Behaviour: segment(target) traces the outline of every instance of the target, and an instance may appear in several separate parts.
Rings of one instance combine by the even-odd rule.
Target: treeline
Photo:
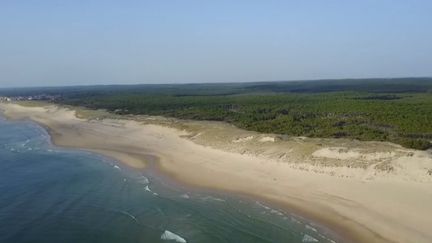
[[[201,95],[197,92],[187,95],[180,90],[176,92],[153,94],[131,93],[65,96],[60,102],[67,104],[83,106],[95,109],[104,109],[121,114],[137,114],[160,115],[185,119],[226,121],[242,128],[259,132],[283,134],[298,136],[319,137],[350,138],[362,140],[391,141],[410,148],[421,149],[427,149],[431,147],[432,133],[432,96],[427,90],[423,92],[408,92],[386,93],[379,94],[368,92],[322,92],[300,93],[258,93],[217,94],[217,91],[210,96],[208,90]]]
[[[116,85],[6,89],[0,90],[1,96],[35,96],[43,94],[59,97],[55,102],[72,105],[83,106],[95,109],[104,109],[121,114],[137,114],[160,115],[185,119],[227,121],[241,128],[260,132],[284,134],[298,136],[348,138],[364,140],[391,141],[410,148],[427,149],[431,147],[432,133],[432,78],[399,78],[397,79],[361,79],[266,82],[209,84],[174,84],[158,85],[154,84],[132,85]]]

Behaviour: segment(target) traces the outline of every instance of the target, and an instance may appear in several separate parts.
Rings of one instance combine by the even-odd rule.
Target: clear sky
[[[140,0],[133,1],[121,0],[0,0],[0,87],[21,86],[132,83],[219,82],[343,78],[432,76],[432,0],[310,0],[213,0],[156,0],[152,1]]]

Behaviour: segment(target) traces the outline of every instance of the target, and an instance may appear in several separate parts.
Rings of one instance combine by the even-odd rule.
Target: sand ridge
[[[432,242],[432,159],[429,152],[409,150],[393,144],[386,143],[323,139],[294,138],[270,134],[262,134],[241,130],[227,124],[210,122],[182,121],[166,118],[139,116],[126,119],[114,119],[109,117],[97,119],[79,118],[74,110],[58,107],[53,105],[41,107],[26,107],[15,104],[0,104],[1,108],[6,116],[13,119],[31,119],[46,127],[49,131],[56,145],[85,149],[105,154],[136,168],[144,168],[148,154],[159,158],[160,168],[180,180],[195,185],[244,193],[268,199],[299,210],[317,220],[334,226],[338,232],[347,236],[357,242]]]

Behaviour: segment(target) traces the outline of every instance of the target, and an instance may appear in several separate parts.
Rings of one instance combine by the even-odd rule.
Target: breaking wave
[[[174,233],[167,230],[166,229],[162,235],[161,234],[161,239],[164,240],[171,240],[181,243],[186,243],[187,241],[185,239],[178,235]]]
[[[302,242],[318,242],[318,240],[311,236],[307,234],[306,233],[303,237]]]

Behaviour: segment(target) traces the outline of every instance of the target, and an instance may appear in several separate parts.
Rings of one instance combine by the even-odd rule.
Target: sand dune
[[[185,183],[247,194],[267,199],[273,202],[282,204],[320,223],[327,225],[341,235],[356,242],[432,242],[432,158],[428,152],[408,150],[393,144],[386,143],[323,139],[293,138],[269,134],[261,134],[241,130],[227,124],[207,122],[183,121],[154,117],[137,116],[132,119],[87,119],[77,118],[74,111],[54,106],[36,107],[26,107],[15,104],[0,104],[6,116],[13,119],[31,119],[46,127],[57,145],[85,149],[108,155],[136,168],[145,168],[147,155],[157,156],[161,169]]]

